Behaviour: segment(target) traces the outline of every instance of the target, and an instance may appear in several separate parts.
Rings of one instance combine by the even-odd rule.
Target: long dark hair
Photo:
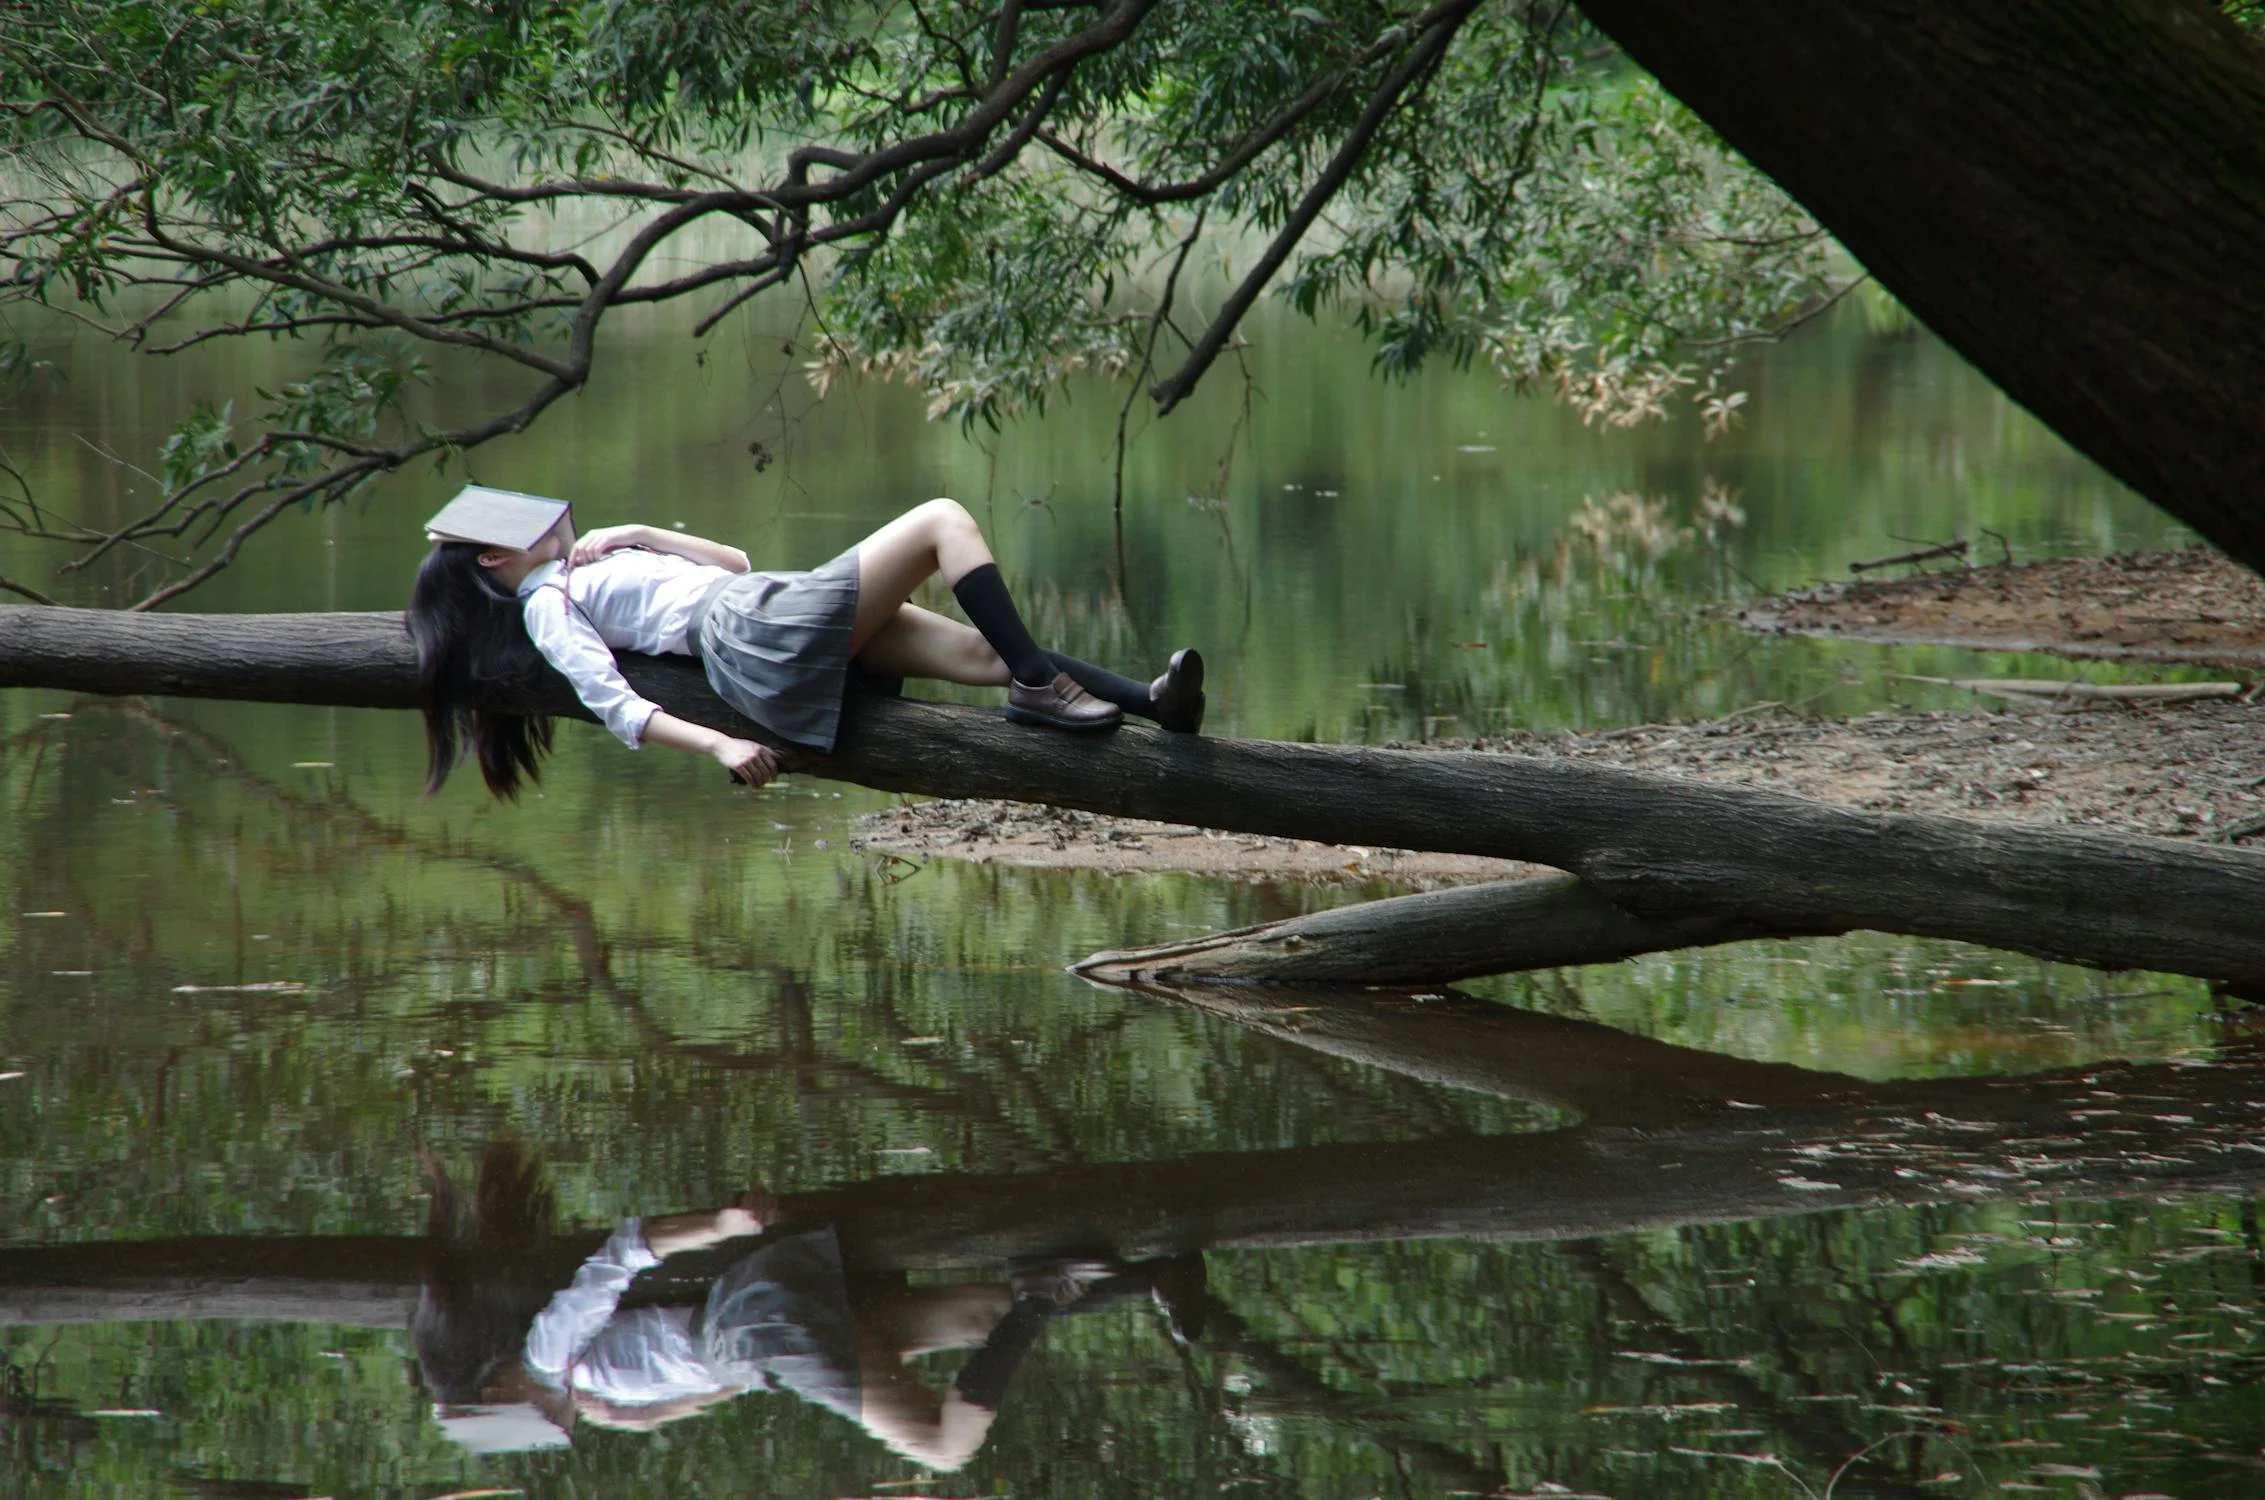
[[[515,799],[523,782],[539,781],[539,759],[552,748],[552,723],[546,716],[504,712],[483,704],[498,697],[529,697],[543,679],[545,662],[526,631],[522,602],[499,587],[477,560],[484,548],[470,542],[438,543],[421,565],[406,612],[406,624],[418,650],[419,696],[428,746],[427,796],[439,790],[469,743],[489,790],[499,799]]]
[[[427,1259],[421,1296],[411,1319],[411,1334],[423,1381],[435,1402],[478,1403],[491,1379],[522,1355],[528,1330],[557,1287],[546,1249],[555,1220],[555,1196],[538,1161],[514,1141],[498,1140],[487,1146],[468,1202],[434,1154],[424,1158],[429,1184]]]

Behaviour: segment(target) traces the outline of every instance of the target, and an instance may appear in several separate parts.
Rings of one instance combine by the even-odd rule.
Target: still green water
[[[1325,1047],[1320,996],[1233,1015],[1083,986],[1061,968],[1087,951],[1256,921],[1348,896],[1296,887],[894,864],[851,847],[876,794],[796,779],[758,793],[726,791],[707,767],[568,726],[540,797],[491,806],[468,777],[421,802],[417,726],[399,714],[0,695],[0,1494],[71,1495],[1419,1495],[1787,1496],[1834,1493],[2242,1496],[2259,1490],[2265,1261],[2255,1210],[2265,1065],[2227,1036],[2200,986],[1882,938],[1735,947],[1473,987],[1501,1011],[1443,1074],[1416,1009]],[[1748,423],[1712,444],[1690,424],[1604,435],[1471,373],[1379,387],[1355,344],[1286,324],[1262,330],[1248,428],[1230,389],[1137,440],[1126,468],[1128,592],[1111,590],[1110,394],[1094,390],[982,447],[924,423],[907,393],[865,386],[811,408],[767,332],[712,346],[624,340],[600,383],[530,437],[476,457],[480,480],[576,498],[583,525],[644,517],[741,542],[766,566],[820,560],[913,500],[949,492],[985,517],[1043,635],[1078,654],[1145,670],[1175,644],[1201,644],[1213,664],[1214,732],[1366,740],[1708,716],[1771,699],[1846,713],[1907,701],[1895,674],[2003,666],[1954,653],[1751,640],[1706,611],[1925,539],[1996,530],[2019,555],[2161,543],[2177,534],[1922,337],[1877,338],[1844,321],[1758,363]],[[1049,1323],[972,1462],[935,1475],[791,1394],[751,1394],[645,1434],[584,1423],[569,1450],[476,1457],[442,1435],[413,1357],[429,1157],[468,1182],[486,1142],[512,1138],[539,1155],[560,1204],[554,1282],[618,1218],[717,1208],[759,1181],[840,1234],[860,1287],[1004,1284],[1016,1255],[1173,1256],[1136,1295]],[[287,351],[250,351],[153,374],[64,340],[65,385],[0,412],[0,441],[53,505],[89,519],[128,514],[147,482],[79,440],[142,464],[184,402],[287,377]],[[278,531],[195,604],[206,609],[393,608],[421,547],[414,525],[465,476],[425,471]],[[1839,1159],[1886,1121],[1920,1122],[1872,1178]],[[504,400],[477,372],[442,370],[434,411]],[[66,587],[95,602],[136,586],[128,558]],[[1648,500],[1593,538],[1576,521],[1620,493]],[[1706,538],[1699,506],[1711,491],[1744,513]],[[1712,1102],[1696,1116],[1645,1114],[1664,1091]],[[941,1391],[966,1349],[915,1362]]]

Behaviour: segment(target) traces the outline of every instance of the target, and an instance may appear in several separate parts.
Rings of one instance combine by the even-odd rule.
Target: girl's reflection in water
[[[563,1289],[543,1273],[556,1202],[539,1165],[512,1142],[488,1147],[469,1203],[432,1158],[431,1255],[411,1329],[423,1376],[447,1435],[477,1453],[565,1446],[577,1421],[644,1432],[748,1391],[782,1389],[847,1417],[894,1451],[935,1469],[957,1469],[984,1442],[1015,1370],[1052,1316],[1150,1292],[1163,1264],[1059,1259],[1017,1267],[1010,1282],[927,1286],[852,1281],[830,1227],[775,1237],[733,1263],[711,1282],[704,1302],[623,1307],[636,1274],[677,1254],[761,1233],[777,1209],[761,1190],[717,1211],[625,1220]],[[946,1392],[934,1392],[907,1363],[921,1353],[971,1347],[976,1350]]]

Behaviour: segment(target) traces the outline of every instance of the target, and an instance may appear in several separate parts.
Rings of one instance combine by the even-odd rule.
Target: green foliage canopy
[[[1632,423],[1693,395],[1716,424],[1736,407],[1718,377],[1741,341],[1774,335],[1842,289],[1822,231],[1556,0],[1322,1],[1294,6],[1179,0],[938,0],[920,4],[443,0],[411,5],[273,0],[0,0],[0,299],[12,321],[9,370],[36,369],[24,340],[31,309],[91,319],[141,352],[170,356],[227,337],[306,339],[315,371],[235,407],[189,412],[163,451],[165,494],[149,511],[109,530],[59,522],[22,486],[0,493],[0,525],[73,549],[76,568],[118,545],[167,538],[181,561],[140,603],[160,603],[212,575],[272,519],[340,497],[385,470],[520,431],[589,378],[602,323],[650,304],[691,301],[697,338],[764,293],[784,296],[806,321],[819,389],[848,372],[911,380],[929,392],[931,414],[996,425],[1086,370],[1136,382],[1166,412],[1235,348],[1242,315],[1271,286],[1305,312],[1346,311],[1373,336],[1379,369],[1405,373],[1431,358],[1489,361],[1518,386],[1558,393],[1597,421]],[[511,403],[447,427],[419,423],[401,404],[428,351],[447,346],[520,369]]]

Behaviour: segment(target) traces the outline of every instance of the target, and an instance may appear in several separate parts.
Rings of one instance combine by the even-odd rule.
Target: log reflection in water
[[[944,1269],[998,1264],[1014,1257],[1109,1249],[1126,1259],[1215,1248],[1285,1247],[1444,1237],[1551,1240],[1874,1205],[2058,1199],[2254,1189],[2265,1183],[2258,1110],[2265,1104],[2265,1047],[2235,1045],[2210,1062],[2100,1065],[2026,1077],[1875,1082],[1730,1059],[1628,1036],[1601,1026],[1450,998],[1275,992],[1192,1001],[1283,1038],[1446,1084],[1561,1104],[1587,1116],[1573,1128],[1527,1135],[1304,1147],[1007,1173],[892,1176],[785,1198],[783,1225],[835,1224],[851,1262],[868,1269]],[[377,1238],[190,1240],[0,1250],[0,1324],[193,1317],[274,1317],[398,1326],[420,1275],[420,1240]],[[561,1239],[556,1252],[567,1271],[596,1239]]]

